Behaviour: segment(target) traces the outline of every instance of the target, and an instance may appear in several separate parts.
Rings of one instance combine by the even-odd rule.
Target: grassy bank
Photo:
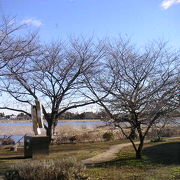
[[[105,142],[89,143],[69,144],[55,145],[51,145],[50,148],[50,153],[48,157],[45,157],[49,159],[54,159],[72,156],[75,157],[76,157],[76,159],[80,161],[81,160],[86,159],[90,157],[92,157],[106,150],[112,145],[113,145],[126,142],[127,141],[114,141],[110,142]],[[0,151],[0,173],[4,173],[5,171],[9,169],[9,166],[15,163],[17,163],[25,160],[24,157],[23,147],[19,147],[17,152],[13,152],[8,149],[2,148],[1,146]]]
[[[97,177],[94,179],[113,180],[169,180],[180,180],[180,138],[174,140],[158,143],[150,143],[145,145],[143,152],[143,160],[136,160],[134,152],[132,147],[125,147],[120,153],[119,151],[118,157],[114,160],[110,162],[95,165],[97,167],[87,168],[86,173],[92,178]]]
[[[85,171],[86,176],[93,180],[118,180],[122,179],[129,180],[166,180],[171,180],[180,179],[180,137],[175,139],[167,140],[165,142],[155,143],[150,143],[145,145],[143,152],[143,160],[136,160],[134,152],[132,147],[126,147],[120,151],[118,155],[115,160],[105,163],[97,164],[94,166],[88,167]],[[82,160],[96,155],[108,149],[112,145],[126,142],[128,141],[116,141],[112,142],[85,143],[77,144],[52,145],[50,148],[50,155],[46,158],[53,159],[60,159],[64,157],[75,156],[78,160]],[[23,149],[21,148],[16,152],[12,152],[6,149],[0,149],[0,172],[3,173],[8,169],[10,165],[19,162],[24,161],[23,156]]]

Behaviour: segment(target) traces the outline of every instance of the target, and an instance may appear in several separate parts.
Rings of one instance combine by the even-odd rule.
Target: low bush
[[[69,139],[69,140],[71,143],[75,143],[78,139],[77,136],[71,136]]]
[[[158,139],[160,137],[168,137],[179,136],[180,134],[179,126],[175,126],[173,127],[166,127],[162,129],[154,128],[153,127],[149,133],[148,132],[148,137],[155,139]]]
[[[106,141],[109,141],[114,139],[114,137],[113,133],[109,132],[105,132],[103,135],[103,139]]]
[[[158,142],[163,142],[165,140],[161,137],[159,137],[151,139],[151,142],[155,143]]]
[[[166,127],[168,128],[164,128],[160,135],[162,136],[160,137],[170,137],[178,135],[178,129],[176,128],[172,128],[168,127],[170,128]]]
[[[12,138],[8,137],[6,138],[1,138],[0,140],[2,145],[14,145],[15,143],[15,142]]]
[[[71,180],[86,179],[82,177],[82,175],[84,167],[73,158],[69,158],[58,160],[48,159],[50,160],[30,160],[24,161],[21,163],[16,164],[12,166],[10,171],[6,173],[6,179],[9,180],[13,179],[24,180]]]
[[[56,136],[55,134],[53,144],[58,144],[75,143],[93,142],[100,142],[105,140],[107,140],[103,138],[103,136],[106,132],[109,133],[113,134],[112,136],[114,141],[115,140],[125,139],[125,137],[122,133],[120,129],[112,129],[111,127],[107,127],[101,128],[103,127],[98,128],[88,129],[77,129],[70,127],[68,128],[67,126],[64,130],[62,126],[58,132],[57,130]]]

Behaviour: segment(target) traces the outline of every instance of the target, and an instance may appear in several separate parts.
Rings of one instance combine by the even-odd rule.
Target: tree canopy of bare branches
[[[8,93],[15,99],[20,102],[26,104],[33,105],[34,100],[40,100],[43,105],[43,111],[44,117],[47,122],[47,127],[45,124],[47,135],[51,138],[58,119],[62,114],[68,110],[90,104],[95,103],[95,101],[89,100],[83,96],[83,92],[85,92],[85,84],[84,82],[85,76],[89,76],[94,73],[99,60],[103,55],[103,48],[96,44],[90,39],[86,40],[82,38],[78,39],[73,39],[68,42],[63,42],[53,43],[50,45],[41,48],[41,54],[35,56],[30,58],[26,58],[21,61],[17,58],[18,65],[14,66],[14,62],[6,65],[7,76],[3,76],[2,80],[3,84],[0,90]],[[4,108],[23,112],[29,114],[23,110],[15,109],[8,107],[1,107],[1,109]]]
[[[99,76],[94,77],[94,83],[90,82],[87,77],[86,82],[92,94],[89,98],[98,100],[98,104],[103,107],[106,111],[113,124],[121,129],[126,138],[130,140],[136,153],[136,158],[141,158],[142,150],[145,138],[153,124],[157,123],[160,119],[165,117],[179,107],[179,98],[180,94],[179,79],[179,68],[177,64],[179,61],[179,54],[174,50],[168,49],[166,43],[158,42],[149,43],[144,49],[138,49],[127,39],[121,38],[115,42],[107,43],[106,50],[106,57],[104,58],[104,62],[102,66],[102,70]],[[134,140],[136,133],[140,142],[139,145],[135,145]],[[101,97],[108,94],[105,99]]]
[[[114,125],[120,128],[125,136],[130,140],[136,152],[136,157],[141,159],[141,154],[145,138],[151,127],[167,115],[179,107],[179,98],[180,100],[179,89],[180,74],[179,67],[179,54],[174,50],[169,49],[164,42],[156,42],[150,43],[142,49],[138,49],[127,39],[120,38],[118,41],[106,43],[94,41],[93,39],[75,38],[65,42],[59,42],[44,46],[38,44],[35,34],[27,37],[18,37],[13,34],[21,28],[16,26],[10,21],[4,21],[0,26],[0,91],[10,95],[13,99],[22,104],[30,106],[33,105],[35,100],[40,100],[42,103],[44,117],[47,122],[46,129],[47,135],[51,138],[59,117],[65,112],[71,109],[94,103],[98,103],[102,107],[103,107]],[[30,116],[30,113],[22,108],[13,107],[9,105],[7,106],[1,106],[0,109],[7,109],[24,113]],[[140,145],[135,145],[134,139],[136,133],[140,141]],[[130,128],[130,131],[126,129]]]
[[[33,55],[33,54],[37,52],[38,46],[37,48],[36,35],[37,37],[36,33],[28,35],[20,36],[18,35],[19,31],[23,29],[23,26],[21,25],[17,25],[13,19],[12,19],[5,18],[1,20],[0,25],[0,76],[1,76],[5,73],[7,73],[3,70],[5,69],[7,64],[11,61],[11,63],[14,62],[14,66],[20,62],[23,59]],[[17,59],[19,59],[19,61],[18,63]],[[16,59],[16,61],[14,61],[15,59]]]

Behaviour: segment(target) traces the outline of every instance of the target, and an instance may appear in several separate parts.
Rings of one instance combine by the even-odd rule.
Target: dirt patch
[[[125,144],[114,145],[112,146],[106,151],[93,157],[82,161],[84,165],[85,164],[89,164],[100,163],[109,161],[115,159],[117,155],[121,149],[127,146],[129,146],[132,144],[130,143],[123,143]]]

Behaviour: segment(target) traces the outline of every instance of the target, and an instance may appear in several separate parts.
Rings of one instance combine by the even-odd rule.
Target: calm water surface
[[[57,123],[59,124],[57,125],[71,125],[75,127],[94,127],[98,126],[103,125],[106,123],[102,121],[62,121]],[[5,122],[1,123],[0,121],[0,126],[19,126],[23,125],[32,126],[32,122]],[[16,142],[24,136],[12,136],[12,137],[15,141]],[[180,118],[178,118],[177,117],[176,122],[180,123]],[[0,136],[1,139],[4,136]],[[23,139],[22,140],[23,142]]]
[[[70,125],[76,128],[77,126],[77,128],[80,127],[94,127],[98,126],[103,125],[106,123],[102,121],[60,121],[62,122],[58,122],[58,126],[61,125]],[[1,123],[0,121],[0,126],[19,126],[23,125],[28,126],[32,126],[32,122],[19,122],[15,121],[17,122],[3,122]],[[10,138],[14,139],[15,143],[16,142],[24,136],[17,135],[19,136],[13,136]],[[0,136],[0,138],[3,138],[3,136]],[[23,139],[22,140],[23,142]]]

